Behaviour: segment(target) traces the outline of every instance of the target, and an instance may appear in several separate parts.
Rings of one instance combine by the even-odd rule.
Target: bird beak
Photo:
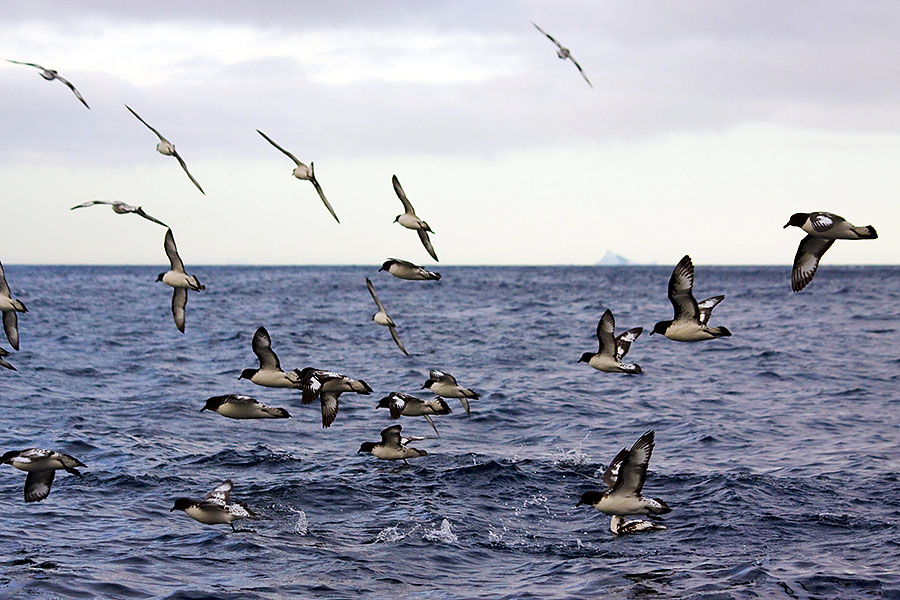
[[[788,224],[785,224],[783,228],[787,228],[790,224],[790,222],[786,223]]]
[[[583,502],[579,501],[576,505],[576,507],[578,507],[582,505],[583,504],[584,504]]]
[[[655,331],[652,331],[648,334],[652,336],[653,334],[654,336]]]
[[[200,409],[200,412],[202,412],[206,410],[206,409],[205,405],[204,407]]]
[[[174,510],[176,510],[174,507],[170,509],[170,512],[174,512]]]

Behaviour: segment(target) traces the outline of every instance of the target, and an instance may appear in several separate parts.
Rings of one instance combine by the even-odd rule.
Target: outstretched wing
[[[86,108],[90,109],[89,105],[86,102],[82,96],[72,83],[66,79],[56,74],[56,78],[62,83],[67,86],[82,103]]]
[[[93,206],[98,204],[109,205],[113,205],[115,202],[96,200],[85,202],[81,204],[71,207],[70,210],[74,210],[80,208],[88,207]]]
[[[578,62],[570,55],[569,58],[574,64],[577,68],[582,76],[589,85],[591,87],[593,87],[591,83]]]
[[[184,333],[185,329],[186,306],[188,299],[188,293],[187,288],[173,288],[172,307],[172,312],[176,326],[181,333]]]
[[[649,430],[636,441],[621,464],[613,492],[620,492],[630,495],[639,495],[645,482],[648,467],[654,444],[654,430]]]
[[[177,272],[184,273],[185,271],[183,263],[178,253],[173,233],[171,229],[168,229],[164,239],[164,249],[169,260],[171,270]]]
[[[55,470],[46,470],[42,471],[30,471],[26,478],[24,490],[24,496],[25,502],[36,502],[44,500],[50,493],[51,486],[55,476]]]
[[[706,326],[710,318],[712,310],[726,297],[723,295],[712,297],[698,303],[698,307],[700,314],[700,321],[701,325]]]
[[[259,360],[260,368],[268,370],[281,370],[279,359],[271,348],[271,339],[267,330],[263,327],[259,327],[254,334],[252,341],[252,350]]]
[[[831,247],[835,240],[816,237],[808,234],[800,243],[796,254],[794,260],[792,271],[792,289],[795,293],[801,291],[813,278],[815,274],[820,260],[826,251]]]
[[[402,188],[396,175],[392,175],[392,183],[395,191],[397,195],[401,201],[403,205],[405,212],[409,214],[415,215],[415,211]]]
[[[557,46],[560,48],[562,48],[561,44],[552,36],[537,25],[536,23],[532,22],[533,26],[539,31],[543,34],[549,39]]]
[[[408,356],[408,353],[401,341],[398,334],[396,330],[396,326],[390,325],[388,327],[390,331],[392,337],[394,341],[398,347],[404,354]]]
[[[439,262],[438,258],[430,240],[428,233],[425,229],[420,229],[416,230],[421,242],[429,254],[435,261]]]
[[[457,385],[457,381],[454,376],[450,374],[436,369],[432,369],[429,373],[429,377],[434,380],[443,382],[447,383],[451,385]]]
[[[616,351],[616,342],[614,338],[615,325],[614,316],[608,308],[603,314],[598,322],[596,334],[598,339],[599,345],[598,354],[614,355]]]
[[[43,71],[46,71],[46,69],[40,65],[33,63],[17,61],[9,59],[6,59],[7,62],[34,67]]]
[[[699,310],[695,299],[692,293],[694,278],[694,267],[689,255],[685,255],[679,262],[674,269],[668,284],[668,297],[674,308],[674,320],[686,319],[691,320],[699,320]]]
[[[320,198],[323,202],[325,206],[338,223],[340,223],[340,221],[336,214],[334,210],[326,198],[322,189],[320,185],[317,180],[313,177],[311,180],[311,182],[315,188]],[[312,162],[311,165],[312,168]]]
[[[618,476],[619,470],[621,466],[628,454],[628,448],[622,448],[617,455],[616,455],[602,475],[601,478],[604,483],[610,489],[615,486]]]
[[[383,305],[379,299],[377,295],[373,285],[369,278],[365,278],[367,288],[376,304],[379,311],[387,313]]]
[[[200,185],[197,181],[191,174],[188,169],[185,162],[182,158],[177,151],[173,150],[173,155],[179,163],[182,168],[189,178],[191,180],[201,193],[205,195],[205,193]]]
[[[816,212],[811,214],[809,218],[810,224],[815,231],[821,233],[828,231],[834,227],[838,223],[844,221],[843,218],[831,213],[823,212]]]
[[[621,361],[627,353],[629,351],[631,343],[641,335],[643,328],[637,327],[626,331],[616,338],[616,360]]]
[[[168,228],[168,225],[144,212],[142,208],[138,207],[134,212],[138,215],[146,219]]]
[[[229,479],[224,481],[218,486],[207,494],[204,498],[205,501],[223,506],[229,502],[230,493],[233,487],[233,482]]]
[[[11,292],[6,279],[2,263],[0,263],[0,293],[7,296],[11,296]]]
[[[402,429],[402,425],[396,424],[381,431],[382,445],[393,447],[399,447],[401,444],[401,437],[400,433]]]
[[[333,422],[337,415],[339,407],[339,397],[342,392],[323,392],[320,396],[321,406],[322,424],[323,428],[328,428]]]
[[[296,157],[273,141],[271,138],[261,131],[257,129],[257,132],[263,137],[272,145],[286,155],[298,166],[302,164]]]
[[[158,131],[144,120],[132,109],[126,104],[126,108],[142,123],[158,136],[161,141],[169,142]]]

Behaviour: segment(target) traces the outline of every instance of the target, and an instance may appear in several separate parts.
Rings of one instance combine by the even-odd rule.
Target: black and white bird
[[[164,249],[170,263],[170,271],[159,274],[156,281],[164,283],[174,288],[172,300],[172,312],[176,326],[180,332],[185,333],[185,310],[188,299],[188,290],[198,291],[205,290],[206,286],[202,285],[196,276],[187,274],[183,263],[178,253],[173,234],[171,229],[167,229],[164,240]]]
[[[247,368],[243,369],[237,380],[246,379],[257,385],[268,387],[301,389],[301,380],[299,371],[295,370],[286,372],[282,370],[279,359],[271,347],[271,338],[267,330],[263,327],[259,327],[254,334],[251,342],[253,353],[257,356],[260,366],[256,369]]]
[[[654,531],[667,529],[667,527],[661,523],[645,520],[627,520],[623,517],[618,515],[613,515],[610,522],[610,531],[616,535],[622,535],[646,531]],[[622,448],[605,470],[601,478],[604,484],[609,488],[614,488],[617,479],[619,470],[622,464],[628,456],[629,452],[628,448]]]
[[[57,80],[67,86],[73,93],[76,97],[86,108],[90,109],[90,107],[73,84],[66,79],[60,76],[56,70],[47,69],[35,63],[23,62],[7,59],[7,62],[34,67],[40,71],[39,75],[48,81]]]
[[[86,467],[83,463],[72,456],[51,450],[31,448],[23,450],[5,452],[0,459],[0,464],[8,464],[27,473],[24,490],[24,496],[25,502],[36,502],[44,500],[49,494],[56,470],[62,469],[69,473],[82,477],[76,467]]]
[[[154,133],[157,135],[160,140],[156,147],[157,151],[161,154],[175,157],[178,162],[191,181],[192,181],[199,191],[205,195],[205,193],[200,185],[197,181],[191,174],[188,169],[185,162],[176,150],[174,145],[144,120],[131,108],[125,105],[128,110],[142,123]]]
[[[597,325],[597,336],[599,343],[599,350],[595,353],[584,352],[578,362],[585,362],[595,369],[604,372],[622,372],[632,374],[639,374],[643,371],[640,366],[636,364],[623,363],[622,360],[629,350],[631,344],[641,335],[643,328],[632,328],[615,338],[615,321],[611,310],[607,309],[603,314]]]
[[[439,260],[431,243],[428,233],[434,233],[428,224],[417,216],[413,207],[400,184],[396,175],[392,175],[392,180],[393,186],[396,193],[403,205],[405,212],[397,216],[394,221],[406,228],[416,230],[421,242],[429,254],[435,261]]]
[[[409,354],[402,343],[396,330],[396,324],[386,312],[385,307],[379,299],[372,283],[367,277],[366,284],[369,291],[378,308],[378,312],[373,315],[372,320],[378,324],[389,328],[392,338],[400,350],[406,355]]]
[[[117,214],[136,214],[148,220],[168,228],[168,225],[144,212],[141,206],[136,207],[128,204],[122,201],[111,201],[93,200],[72,207],[71,210],[88,207],[96,205],[110,205],[113,211]]]
[[[299,372],[300,387],[302,391],[302,404],[309,404],[318,398],[321,404],[322,424],[323,428],[329,428],[337,416],[339,408],[339,398],[342,393],[351,392],[363,395],[369,395],[373,390],[365,381],[352,379],[344,374],[307,367]]]
[[[0,263],[0,311],[2,311],[2,317],[5,334],[10,344],[14,350],[19,350],[19,338],[17,322],[17,313],[20,312],[24,313],[29,312],[22,301],[11,297],[11,292],[6,279],[2,263]]]
[[[269,137],[257,128],[257,132],[263,137],[272,145],[291,159],[296,166],[291,174],[296,178],[302,180],[310,181],[327,209],[338,223],[340,222],[334,210],[326,198],[322,189],[315,176],[313,161],[308,166],[299,160],[292,154],[280,146]]]
[[[809,234],[801,240],[793,262],[792,275],[792,290],[798,293],[814,278],[820,259],[837,239],[875,239],[879,236],[872,225],[862,227],[854,226],[841,217],[832,213],[824,212],[815,212],[811,213],[794,213],[783,227],[796,226]]]
[[[429,271],[422,267],[411,262],[399,259],[389,258],[382,265],[379,271],[385,271],[398,278],[409,280],[440,280],[442,276],[438,273]]]
[[[181,510],[196,521],[205,524],[229,524],[234,532],[236,531],[233,522],[244,518],[257,519],[257,515],[244,502],[236,502],[229,505],[230,493],[233,488],[233,484],[230,479],[223,482],[213,490],[207,494],[202,501],[193,500],[188,498],[177,498],[169,512]]]
[[[443,398],[437,397],[431,400],[422,400],[414,396],[400,392],[392,392],[386,397],[382,398],[376,408],[388,408],[392,419],[398,419],[402,416],[414,417],[421,416],[425,418],[439,437],[440,435],[431,416],[449,414],[451,410]]]
[[[658,515],[672,512],[663,500],[644,497],[641,492],[646,479],[648,466],[654,446],[654,431],[650,430],[643,434],[624,455],[621,451],[602,478],[610,487],[605,492],[595,491],[585,492],[576,506],[589,505],[599,511],[609,515]]]
[[[10,356],[9,352],[3,348],[0,348],[0,366],[10,370],[16,371],[17,369],[3,358]]]
[[[575,59],[568,48],[562,46],[556,39],[533,22],[532,23],[535,28],[543,34],[558,47],[557,54],[559,58],[564,60],[567,59],[571,60],[577,68],[586,82],[588,83],[590,87],[593,87],[591,83],[580,65]]]
[[[690,256],[685,255],[674,268],[668,284],[668,297],[674,308],[674,320],[656,322],[652,333],[659,333],[672,340],[684,342],[694,342],[731,336],[731,332],[725,326],[707,327],[712,310],[724,299],[724,295],[715,296],[698,303],[693,295],[694,269]]]
[[[215,412],[225,417],[236,419],[261,419],[287,418],[291,417],[286,409],[268,406],[251,397],[233,394],[208,398],[200,412],[207,410]]]
[[[384,460],[402,460],[408,465],[407,459],[420,457],[428,455],[426,451],[407,446],[409,442],[422,440],[424,438],[407,438],[401,437],[402,426],[398,424],[389,427],[381,431],[381,442],[366,442],[362,443],[357,453],[369,453],[378,458]]]
[[[434,369],[429,371],[429,379],[425,381],[421,389],[428,389],[438,396],[442,396],[446,398],[458,398],[466,412],[467,417],[470,417],[470,412],[469,400],[481,398],[479,394],[473,390],[460,386],[454,376],[446,372]]]

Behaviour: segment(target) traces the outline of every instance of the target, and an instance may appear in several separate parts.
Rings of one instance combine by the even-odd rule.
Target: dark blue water
[[[583,351],[594,351],[597,319],[610,307],[621,330],[672,317],[665,290],[671,267],[443,268],[440,283],[399,281],[372,268],[192,268],[209,289],[189,297],[186,336],[176,331],[170,312],[171,290],[153,280],[162,267],[6,267],[9,284],[32,312],[20,316],[21,351],[8,358],[20,371],[0,371],[1,450],[41,446],[68,452],[88,464],[83,480],[61,472],[47,501],[23,504],[24,472],[0,468],[0,597],[7,598],[591,598],[900,598],[900,268],[822,268],[808,289],[792,295],[788,268],[697,267],[696,296],[727,295],[710,322],[730,328],[735,337],[683,345],[645,332],[627,358],[643,366],[642,377],[597,372],[576,362]],[[417,392],[431,367],[446,369],[483,394],[467,420],[457,400],[449,400],[454,413],[435,419],[443,437],[416,443],[430,454],[407,467],[355,453],[362,441],[377,441],[390,416],[373,406],[390,391]],[[618,538],[608,532],[608,517],[575,504],[583,491],[597,488],[604,463],[651,427],[657,440],[645,491],[669,503],[668,531]],[[323,431],[317,405],[303,407],[297,391],[263,388],[236,379],[242,368],[256,366],[249,340],[259,325],[267,326],[283,366],[332,368],[366,380],[376,391],[368,397],[344,394],[336,424]],[[235,480],[234,499],[246,501],[267,520],[244,522],[252,533],[202,525],[169,508],[177,496],[200,497],[226,477]],[[206,397],[238,391],[292,411],[293,419],[272,421],[234,421],[200,410]],[[370,275],[412,356],[403,357],[385,329],[369,321],[375,309],[363,282]],[[404,433],[432,435],[423,419],[403,418]]]

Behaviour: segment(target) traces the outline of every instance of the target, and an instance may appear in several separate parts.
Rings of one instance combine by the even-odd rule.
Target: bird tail
[[[671,508],[663,501],[655,497],[647,506],[650,512],[655,515],[664,514],[671,512]]]
[[[861,239],[876,239],[878,236],[876,231],[873,226],[869,225],[864,227],[853,227],[852,229],[857,236]]]
[[[286,409],[282,408],[273,408],[271,407],[266,410],[266,412],[276,418],[290,418],[290,414]]]
[[[632,374],[641,374],[642,370],[640,366],[636,364],[621,363],[619,366],[625,373]]]
[[[350,380],[350,386],[353,391],[359,394],[366,395],[370,394],[373,390],[365,381],[361,380]]]
[[[708,330],[710,334],[711,334],[715,337],[729,337],[733,335],[728,328],[723,326],[719,326],[717,327],[709,328]]]
[[[476,392],[473,390],[466,388],[462,388],[461,390],[464,396],[464,397],[474,399],[479,399],[480,395]]]
[[[12,304],[15,310],[18,312],[26,313],[28,311],[25,305],[20,300],[14,299],[13,298],[12,303]]]

